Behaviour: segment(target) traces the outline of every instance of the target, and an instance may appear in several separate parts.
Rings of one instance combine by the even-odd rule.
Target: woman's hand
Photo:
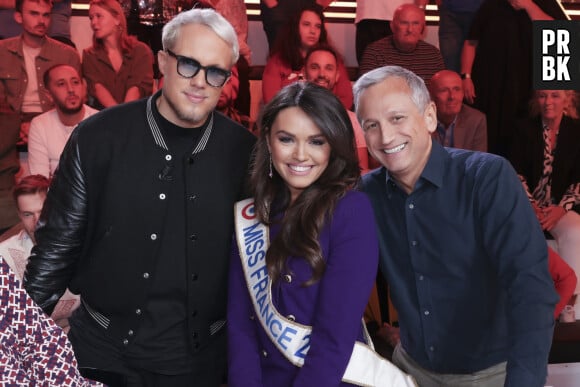
[[[540,223],[543,229],[549,231],[552,229],[565,214],[566,210],[562,207],[554,205],[542,208],[543,216],[541,220],[540,218]]]
[[[473,103],[476,97],[474,86],[473,82],[471,78],[464,78],[463,81],[464,97],[465,101],[471,104]]]
[[[276,0],[263,0],[265,4],[268,8],[273,8],[277,6],[278,5],[278,1]]]

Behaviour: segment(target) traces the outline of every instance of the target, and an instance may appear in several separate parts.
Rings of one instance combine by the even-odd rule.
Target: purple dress
[[[326,265],[326,269],[321,279],[313,285],[306,287],[301,285],[311,277],[311,269],[304,259],[297,257],[289,257],[288,265],[291,281],[281,280],[272,285],[272,300],[279,312],[285,316],[293,315],[298,323],[312,326],[312,331],[309,351],[301,368],[290,363],[272,343],[257,318],[247,288],[236,243],[234,243],[230,268],[228,314],[229,356],[229,374],[228,383],[229,387],[342,386],[352,385],[341,381],[356,340],[363,342],[362,316],[375,280],[378,264],[378,243],[373,212],[368,198],[362,192],[350,191],[337,204],[331,220],[322,228],[319,239]],[[271,239],[280,230],[273,226],[270,232]]]

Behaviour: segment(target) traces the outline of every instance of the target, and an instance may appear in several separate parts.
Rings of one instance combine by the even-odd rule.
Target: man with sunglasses
[[[148,99],[117,106],[96,114],[79,125],[66,146],[48,196],[36,235],[38,243],[30,258],[24,284],[36,302],[48,313],[66,286],[81,295],[82,306],[70,319],[70,335],[80,367],[92,369],[91,376],[121,374],[127,386],[220,386],[225,368],[225,333],[227,266],[233,229],[233,204],[244,196],[244,184],[254,137],[240,126],[214,111],[223,85],[228,81],[231,68],[238,58],[237,36],[228,22],[211,9],[194,9],[178,15],[163,28],[163,50],[158,53],[159,67],[164,76],[162,90]]]

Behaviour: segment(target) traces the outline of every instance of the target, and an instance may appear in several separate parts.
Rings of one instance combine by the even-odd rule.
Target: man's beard
[[[79,106],[72,108],[70,108],[63,104],[57,103],[58,108],[63,114],[67,115],[71,115],[75,114],[79,112],[83,109],[83,104],[79,104]]]

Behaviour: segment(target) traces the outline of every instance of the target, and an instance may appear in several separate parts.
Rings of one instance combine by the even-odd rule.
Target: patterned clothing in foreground
[[[71,346],[65,334],[28,296],[15,274],[0,255],[0,378],[2,385],[15,386],[60,386],[64,387],[101,386],[101,384],[84,379],[77,369],[77,363]]]
[[[30,253],[34,244],[27,232],[23,229],[17,234],[0,243],[0,254],[16,275],[19,280],[22,281]],[[51,316],[58,326],[68,331],[68,319],[72,313],[80,304],[80,299],[78,295],[74,295],[67,289],[63,296],[59,300],[52,313]]]
[[[445,66],[440,52],[436,47],[420,39],[415,50],[411,52],[403,52],[397,49],[393,40],[393,36],[388,36],[369,45],[364,52],[360,65],[359,72],[360,76],[374,69],[388,65],[397,65],[412,71],[423,79],[427,85],[432,75],[439,71],[445,69]]]

